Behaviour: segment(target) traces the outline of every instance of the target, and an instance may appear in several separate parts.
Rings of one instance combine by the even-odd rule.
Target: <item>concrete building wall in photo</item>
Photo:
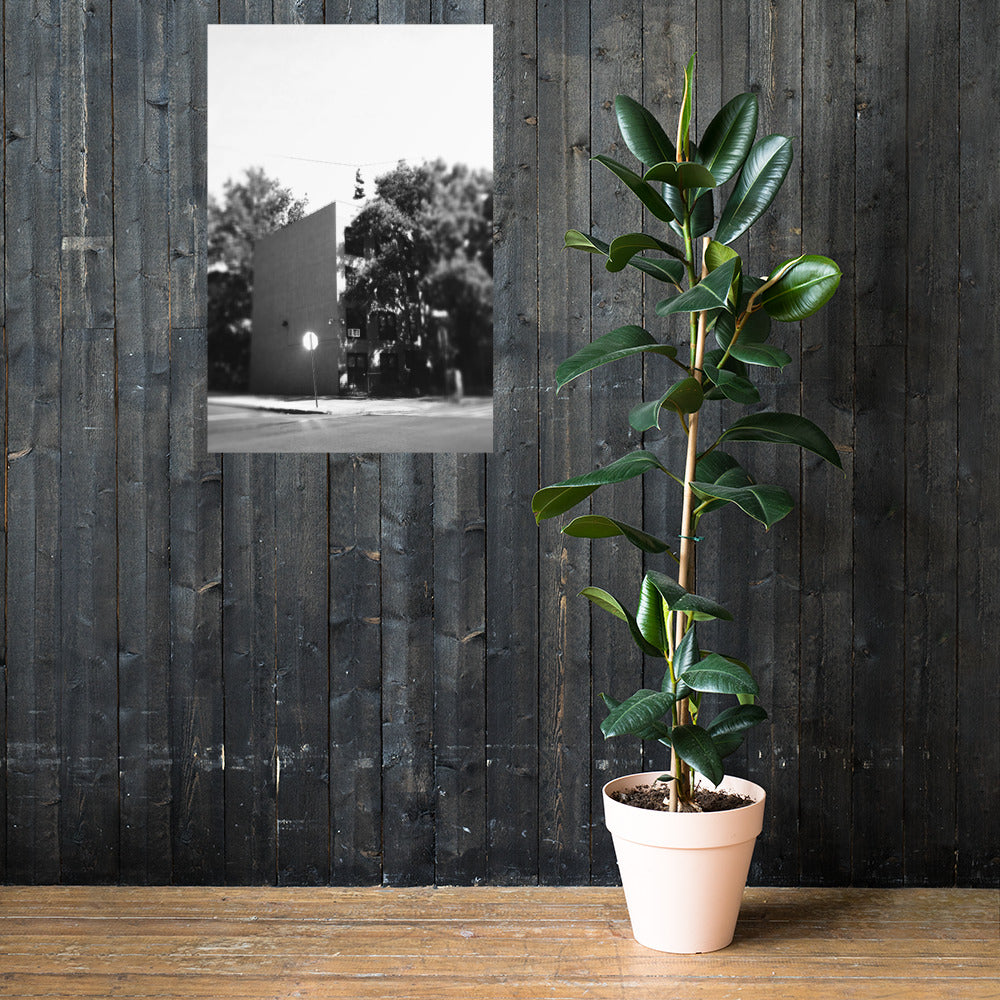
[[[342,297],[345,277],[344,232],[361,207],[354,204],[335,202],[257,241],[254,248],[254,277],[250,380],[250,391],[256,394],[311,395],[313,391],[312,368],[309,353],[303,346],[303,336],[308,330],[315,333],[320,343],[314,354],[317,393],[328,396],[338,395],[341,345],[346,335]]]

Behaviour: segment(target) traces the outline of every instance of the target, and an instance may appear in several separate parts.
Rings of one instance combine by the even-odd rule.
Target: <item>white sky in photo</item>
[[[374,196],[374,177],[391,169],[400,158],[414,164],[440,157],[449,163],[492,168],[493,144],[492,27],[487,25],[264,26],[229,25],[208,27],[208,192],[218,198],[227,179],[239,179],[247,167],[260,166],[299,197],[308,197],[308,210],[316,210],[335,200],[352,201],[356,166],[360,164],[367,198]]]

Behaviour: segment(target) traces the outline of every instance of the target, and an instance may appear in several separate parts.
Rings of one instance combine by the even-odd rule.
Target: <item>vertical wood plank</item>
[[[64,329],[96,329],[112,327],[114,315],[114,277],[112,243],[112,159],[111,16],[109,0],[78,2],[61,5],[60,78],[67,84],[63,89],[61,114],[62,134],[60,169],[62,192],[61,233],[61,316]]]
[[[586,379],[556,394],[555,367],[590,340],[589,303],[590,262],[586,255],[561,249],[571,211],[582,211],[589,201],[589,164],[584,152],[589,144],[589,62],[582,58],[590,49],[590,23],[583,10],[572,11],[562,3],[540,0],[537,11],[538,61],[538,251],[540,481],[545,485],[591,470],[589,386]],[[565,519],[551,519],[539,528],[539,636],[546,636],[539,649],[539,876],[542,883],[589,880],[589,833],[590,685],[580,680],[587,675],[590,656],[590,610],[588,601],[576,595],[590,583],[590,546],[583,540],[563,536],[558,529]],[[565,516],[585,512],[586,506]]]
[[[275,525],[276,571],[276,772],[277,860],[278,884],[299,885],[327,884],[330,877],[329,850],[329,679],[327,614],[328,604],[328,475],[325,455],[279,455],[275,457],[276,505],[281,509]]]
[[[276,647],[276,569],[275,456],[270,454],[226,455],[223,459],[223,664],[225,695],[225,860],[228,883],[271,884],[276,880]]]
[[[324,0],[274,0],[273,11],[273,23],[288,24],[322,24],[324,19]]]
[[[380,459],[376,456],[331,455],[329,465],[329,590],[330,700],[329,732],[331,875],[333,884],[372,884],[382,881],[382,800],[381,796],[382,718]]]
[[[59,514],[60,377],[60,104],[61,96],[59,3],[13,4],[4,19],[5,55],[5,339],[7,370],[6,480],[7,580],[16,583],[7,592],[7,782],[7,879],[21,883],[51,883],[60,880],[60,789],[61,735],[59,731],[57,666],[60,659]]]
[[[69,883],[114,882],[118,876],[119,833],[116,616],[114,343],[112,330],[63,330],[63,350],[76,360],[64,367],[61,388],[59,531],[61,610],[58,680],[61,725],[60,816],[60,878]]]
[[[1000,420],[1000,406],[991,375],[1000,365],[1000,310],[995,292],[1000,256],[997,240],[981,237],[1000,228],[1000,204],[995,173],[981,167],[1000,158],[1000,134],[995,113],[1000,96],[1000,81],[995,56],[1000,40],[1000,27],[991,5],[980,0],[964,0],[960,6],[959,183],[961,195],[959,222],[960,273],[958,375],[958,578],[957,739],[957,881],[960,885],[996,887],[1000,882],[1000,850],[997,846],[995,807],[986,789],[995,788],[1000,770],[1000,694],[995,667],[995,651],[1000,645],[1000,532],[1000,464],[996,460],[995,428]],[[939,721],[943,728],[950,723],[946,716]],[[933,759],[922,766],[938,767]]]
[[[187,0],[171,7],[170,38],[171,95],[177,95],[170,109],[170,215],[169,226],[171,285],[170,306],[171,326],[175,329],[198,329],[205,326],[207,295],[206,175],[207,23],[216,21],[217,7],[215,0]]]
[[[945,163],[958,146],[958,67],[952,45],[959,32],[958,8],[917,1],[908,8],[908,226],[909,274],[906,361],[906,484],[905,699],[903,765],[904,880],[908,884],[951,883],[955,858],[955,755],[957,555],[956,546],[957,365],[941,361],[957,357],[959,345],[957,322],[959,272],[953,225],[960,208],[958,187],[946,171],[927,171],[928,162]]]
[[[116,445],[113,317],[111,31],[109,2],[63,4],[61,11],[61,77],[66,82],[62,101],[60,176],[62,203],[60,285],[63,355],[73,362],[64,366],[60,400],[60,659],[58,671],[63,736],[60,787],[61,879],[71,882],[114,881],[118,871],[117,589],[115,449]]]
[[[765,533],[757,523],[743,517],[739,535],[745,545],[732,555],[748,554],[751,578],[747,599],[740,611],[730,608],[740,626],[753,630],[748,662],[761,684],[761,700],[771,721],[750,733],[746,775],[768,789],[769,819],[756,850],[750,878],[780,884],[794,883],[798,875],[798,726],[800,541],[798,516],[791,515]],[[802,40],[800,5],[786,0],[750,9],[750,72],[760,91],[760,135],[775,132],[792,137],[797,154],[802,148],[801,64]],[[796,164],[790,170],[780,193],[749,236],[750,273],[767,273],[775,264],[801,253],[801,167]],[[760,481],[784,486],[800,502],[800,457],[796,448],[753,445],[735,451],[746,456],[748,471]],[[775,387],[761,386],[762,399],[781,412],[800,411],[800,330],[797,325],[781,324],[772,339],[790,353],[794,362],[777,374]],[[770,628],[754,629],[755,622],[773,623]]]
[[[803,414],[823,428],[838,448],[846,474],[844,478],[809,459],[803,461],[801,592],[802,622],[802,665],[800,681],[800,803],[801,879],[808,884],[849,881],[851,868],[851,717],[843,708],[844,692],[850,690],[852,657],[852,495],[854,343],[851,336],[854,302],[854,215],[842,207],[854,204],[855,180],[853,164],[841,153],[854,129],[854,3],[838,3],[820,7],[804,5],[803,139],[801,155],[803,182],[803,249],[831,256],[842,268],[841,284],[831,303],[803,324],[802,362]]]
[[[432,517],[433,479],[429,455],[385,454],[382,458],[382,615],[382,775],[384,882],[393,885],[433,883],[434,875],[433,642],[433,534],[428,528]]]
[[[170,611],[171,633],[170,668],[170,737],[173,750],[172,821],[174,883],[222,883],[224,876],[224,717],[221,660],[221,527],[220,523],[221,473],[211,456],[206,456],[205,330],[172,330],[170,401]]]
[[[592,5],[590,40],[590,147],[572,149],[589,182],[590,220],[586,216],[586,197],[578,194],[569,205],[563,228],[588,229],[605,240],[642,229],[642,208],[634,197],[623,197],[620,182],[601,165],[588,162],[588,155],[604,154],[628,163],[632,159],[620,136],[613,100],[620,93],[642,102],[642,3],[638,0]],[[599,696],[604,693],[620,699],[642,687],[643,657],[619,622],[598,609],[591,610],[591,681],[589,690],[591,725],[591,882],[614,885],[619,879],[612,842],[603,821],[603,785],[614,777],[642,769],[642,747],[634,738],[605,739],[599,728],[606,712]],[[590,375],[590,418],[591,468],[602,467],[636,447],[640,441],[626,419],[630,408],[643,397],[642,362],[632,360],[597,369]],[[590,333],[592,340],[626,324],[643,325],[643,283],[639,272],[630,268],[614,275],[606,270],[603,259],[579,257],[590,264]],[[591,580],[631,607],[636,606],[642,575],[642,553],[617,537],[591,543]],[[595,494],[595,506],[608,516],[636,525],[641,523],[644,484],[634,483]]]
[[[906,215],[886,192],[906,192],[906,144],[905,5],[895,2],[857,7],[856,38],[856,245],[855,352],[856,390],[854,480],[854,616],[853,729],[854,733],[852,882],[861,885],[896,885],[902,880],[903,814],[902,730],[904,695],[904,565],[905,471],[900,457],[906,453],[905,374],[899,365],[906,349],[908,238]]]
[[[485,458],[481,455],[434,455],[434,727],[436,810],[435,883],[440,884],[468,884],[486,877],[485,650]]]
[[[274,0],[218,0],[218,6],[219,24],[262,24],[271,23],[272,19]]]
[[[325,19],[328,24],[340,24],[344,23],[365,24],[377,23],[378,17],[378,0],[334,0],[325,0]]]
[[[169,673],[169,569],[167,535],[169,505],[168,472],[169,323],[168,196],[168,140],[167,113],[169,98],[167,24],[162,5],[149,0],[114,11],[114,120],[115,298],[117,387],[118,555],[119,736],[121,880],[127,883],[171,882],[170,806]]]
[[[502,416],[494,428],[494,453],[487,461],[487,734],[488,879],[523,884],[536,881],[538,865],[537,775],[538,703],[537,697],[538,601],[537,536],[530,513],[530,499],[538,484],[538,393],[536,277],[529,262],[537,261],[536,199],[537,137],[535,5],[527,0],[499,0],[494,4],[495,46],[496,195],[495,206],[495,407]]]
[[[170,26],[172,93],[180,95],[169,110],[170,186],[169,225],[171,278],[170,434],[170,569],[171,677],[170,698],[171,742],[174,749],[172,834],[175,882],[222,882],[225,873],[223,749],[224,731],[223,680],[221,665],[221,472],[216,457],[206,454],[205,292],[206,26],[218,8],[205,0],[190,0],[185,6],[173,6]]]

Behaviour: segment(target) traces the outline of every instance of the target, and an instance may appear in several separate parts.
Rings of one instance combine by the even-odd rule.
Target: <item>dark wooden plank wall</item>
[[[532,523],[527,504],[537,484],[608,462],[636,444],[624,414],[660,383],[658,359],[597,373],[556,395],[554,365],[578,346],[628,321],[655,325],[656,291],[559,247],[568,226],[608,236],[640,227],[640,213],[587,157],[621,153],[612,102],[623,91],[672,120],[687,56],[698,49],[701,129],[720,102],[749,87],[761,96],[761,129],[793,135],[797,160],[778,204],[743,248],[757,271],[801,249],[830,252],[845,269],[841,291],[825,313],[782,334],[795,363],[765,389],[765,402],[810,416],[832,432],[847,476],[778,449],[760,451],[757,464],[805,503],[769,535],[734,516],[704,545],[699,584],[738,613],[724,641],[758,668],[771,718],[732,767],[766,784],[771,808],[751,874],[756,883],[998,884],[1000,864],[992,807],[1000,778],[998,635],[1000,467],[996,453],[997,305],[998,17],[988,0],[797,3],[498,0],[156,0],[4,4],[4,484],[0,876],[9,882],[262,883],[608,883],[617,875],[600,816],[600,785],[611,775],[663,760],[600,736],[596,695],[641,683],[645,665],[611,620],[574,595],[589,581],[632,597],[642,562],[629,546],[589,545]],[[495,27],[496,440],[493,456],[206,455],[205,446],[205,36],[208,23],[493,23]],[[678,530],[661,492],[635,484],[595,496],[593,508],[671,536]],[[657,447],[676,464],[677,441]]]

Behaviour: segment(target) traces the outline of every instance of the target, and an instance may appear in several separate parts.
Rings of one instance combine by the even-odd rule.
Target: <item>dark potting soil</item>
[[[666,783],[658,783],[653,785],[643,785],[609,793],[614,800],[631,806],[658,811],[669,811],[669,791]],[[711,812],[728,810],[742,807],[752,803],[753,799],[747,796],[717,791],[702,787],[697,787],[693,795],[694,805],[682,803],[679,812]]]

